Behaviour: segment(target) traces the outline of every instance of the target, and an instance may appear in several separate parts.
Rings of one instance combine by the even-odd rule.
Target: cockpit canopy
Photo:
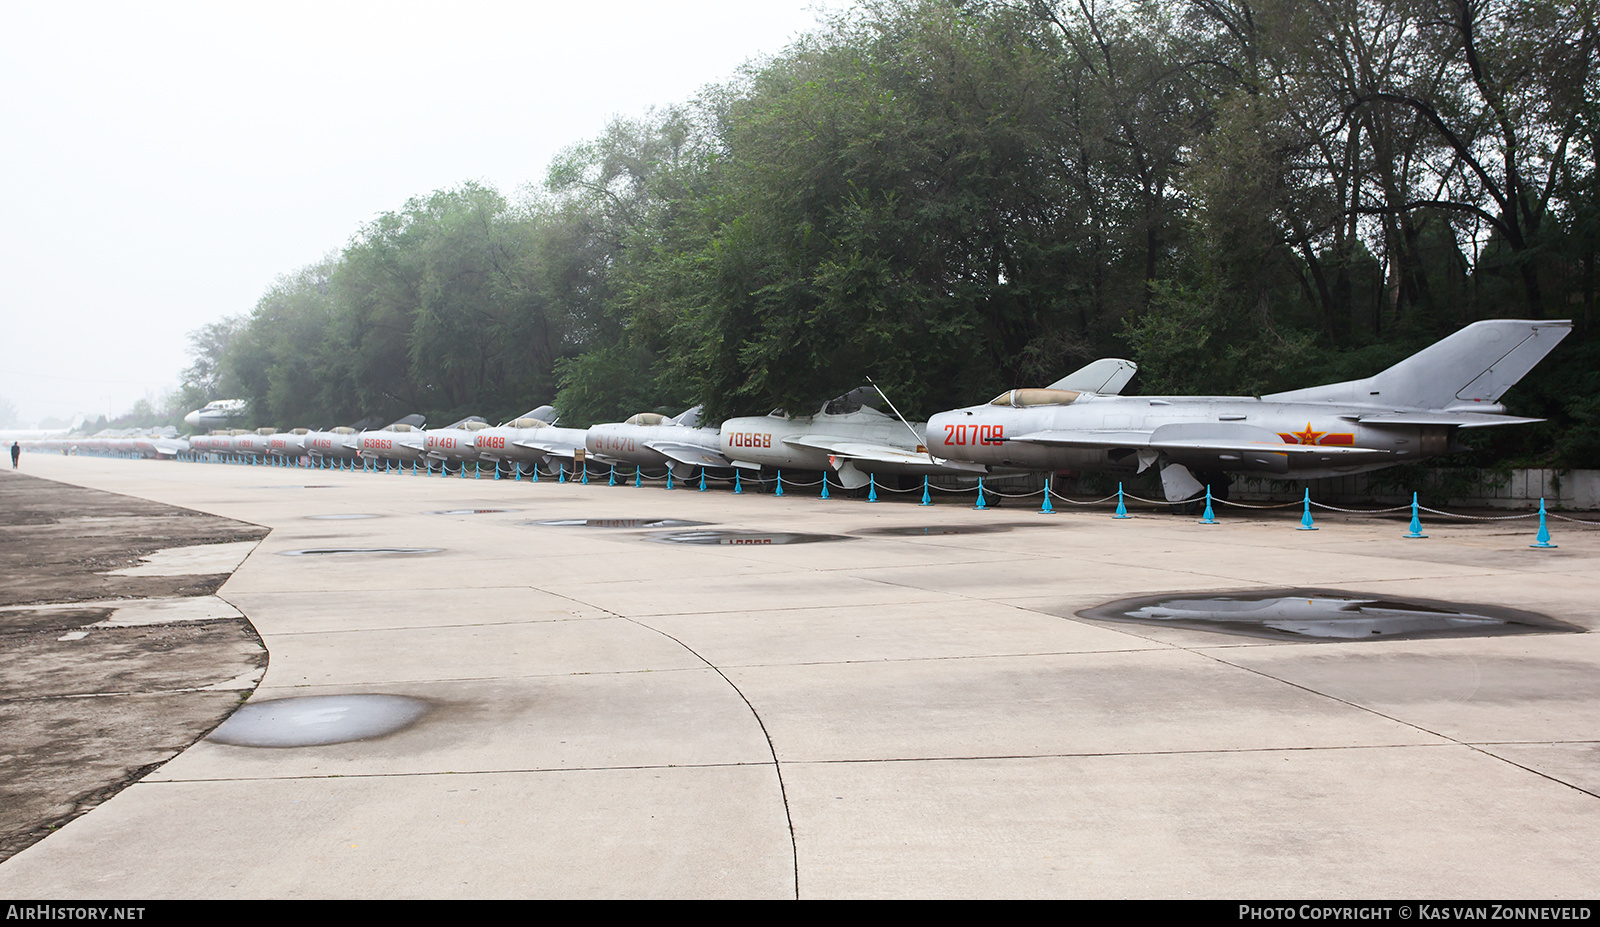
[[[826,403],[823,407],[823,413],[830,415],[842,415],[858,411],[864,407],[881,412],[882,397],[876,388],[868,386],[857,388]]]
[[[465,430],[474,431],[481,430],[490,427],[488,421],[479,420],[475,421],[467,421],[462,426]]]
[[[550,427],[550,423],[537,418],[523,417],[514,420],[511,424],[513,428],[526,429]]]
[[[1016,389],[1005,392],[991,401],[990,405],[1020,408],[1035,406],[1071,404],[1081,396],[1078,391],[1036,388],[1034,389]]]
[[[634,415],[627,419],[623,424],[634,425],[664,425],[670,423],[670,419],[667,417],[658,413],[650,412],[642,412]]]

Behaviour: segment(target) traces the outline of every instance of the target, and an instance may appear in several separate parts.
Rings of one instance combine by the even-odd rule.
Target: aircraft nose
[[[953,422],[953,412],[943,412],[935,415],[929,419],[926,428],[926,441],[929,452],[938,457],[949,457],[946,439],[947,430],[945,426]]]
[[[195,410],[187,414],[184,418],[184,422],[189,425],[195,427],[199,427],[199,411]]]

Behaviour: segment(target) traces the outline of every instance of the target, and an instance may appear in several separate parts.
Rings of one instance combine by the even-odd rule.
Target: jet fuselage
[[[930,418],[928,447],[935,455],[996,466],[1043,470],[1132,471],[1147,468],[1158,455],[1196,471],[1240,471],[1308,479],[1375,469],[1448,452],[1450,445],[1450,425],[1363,425],[1357,417],[1394,410],[1368,406],[1275,402],[1249,397],[1132,397],[1080,394],[1068,404],[1016,408],[986,404],[941,413]],[[1228,436],[1234,447],[1186,446],[1199,433]],[[1095,446],[1050,443],[1049,435],[1060,435],[1063,442],[1077,435]],[[1294,445],[1293,453],[1272,447]]]
[[[728,468],[732,463],[721,453],[721,435],[718,429],[694,427],[675,423],[663,416],[645,413],[623,422],[596,424],[587,430],[585,442],[590,455],[599,459],[637,466],[672,467],[679,478],[688,479],[696,468]]]

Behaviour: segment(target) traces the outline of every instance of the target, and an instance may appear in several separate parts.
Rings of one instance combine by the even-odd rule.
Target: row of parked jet
[[[804,416],[776,410],[768,415],[729,419],[716,428],[701,426],[699,406],[672,417],[646,411],[624,421],[582,429],[562,427],[548,405],[496,426],[477,416],[437,429],[425,429],[422,416],[409,416],[384,427],[216,433],[189,439],[188,452],[393,461],[405,465],[539,467],[547,473],[584,467],[669,468],[681,479],[701,470],[725,477],[742,470],[823,471],[835,485],[850,490],[887,477],[978,477],[1040,471],[1159,472],[1165,496],[1171,503],[1193,499],[1208,487],[1223,496],[1230,472],[1303,480],[1372,470],[1460,450],[1459,430],[1539,421],[1507,414],[1499,399],[1571,332],[1571,321],[1488,320],[1474,323],[1369,378],[1254,397],[1121,395],[1138,368],[1126,359],[1102,358],[1042,388],[1012,389],[984,404],[943,412],[924,422],[907,422],[875,386],[857,389]]]

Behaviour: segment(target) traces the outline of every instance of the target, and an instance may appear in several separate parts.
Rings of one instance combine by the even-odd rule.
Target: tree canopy
[[[1551,425],[1495,440],[1492,452],[1594,467],[1597,441],[1574,435],[1600,417],[1600,363],[1593,317],[1600,206],[1596,0],[1017,0],[1013,2],[891,0],[862,4],[693,100],[611,125],[601,137],[572,146],[551,165],[544,184],[515,200],[475,183],[419,197],[361,229],[338,255],[282,278],[247,316],[198,332],[191,385],[249,398],[260,424],[321,424],[422,411],[435,421],[473,413],[503,420],[550,399],[575,426],[702,401],[709,419],[782,407],[801,411],[873,377],[906,412],[929,413],[1052,380],[1099,355],[1129,356],[1140,363],[1142,392],[1253,394],[1366,375],[1471,321],[1488,317],[1575,318],[1577,332],[1511,396],[1518,412],[1551,417]]]

